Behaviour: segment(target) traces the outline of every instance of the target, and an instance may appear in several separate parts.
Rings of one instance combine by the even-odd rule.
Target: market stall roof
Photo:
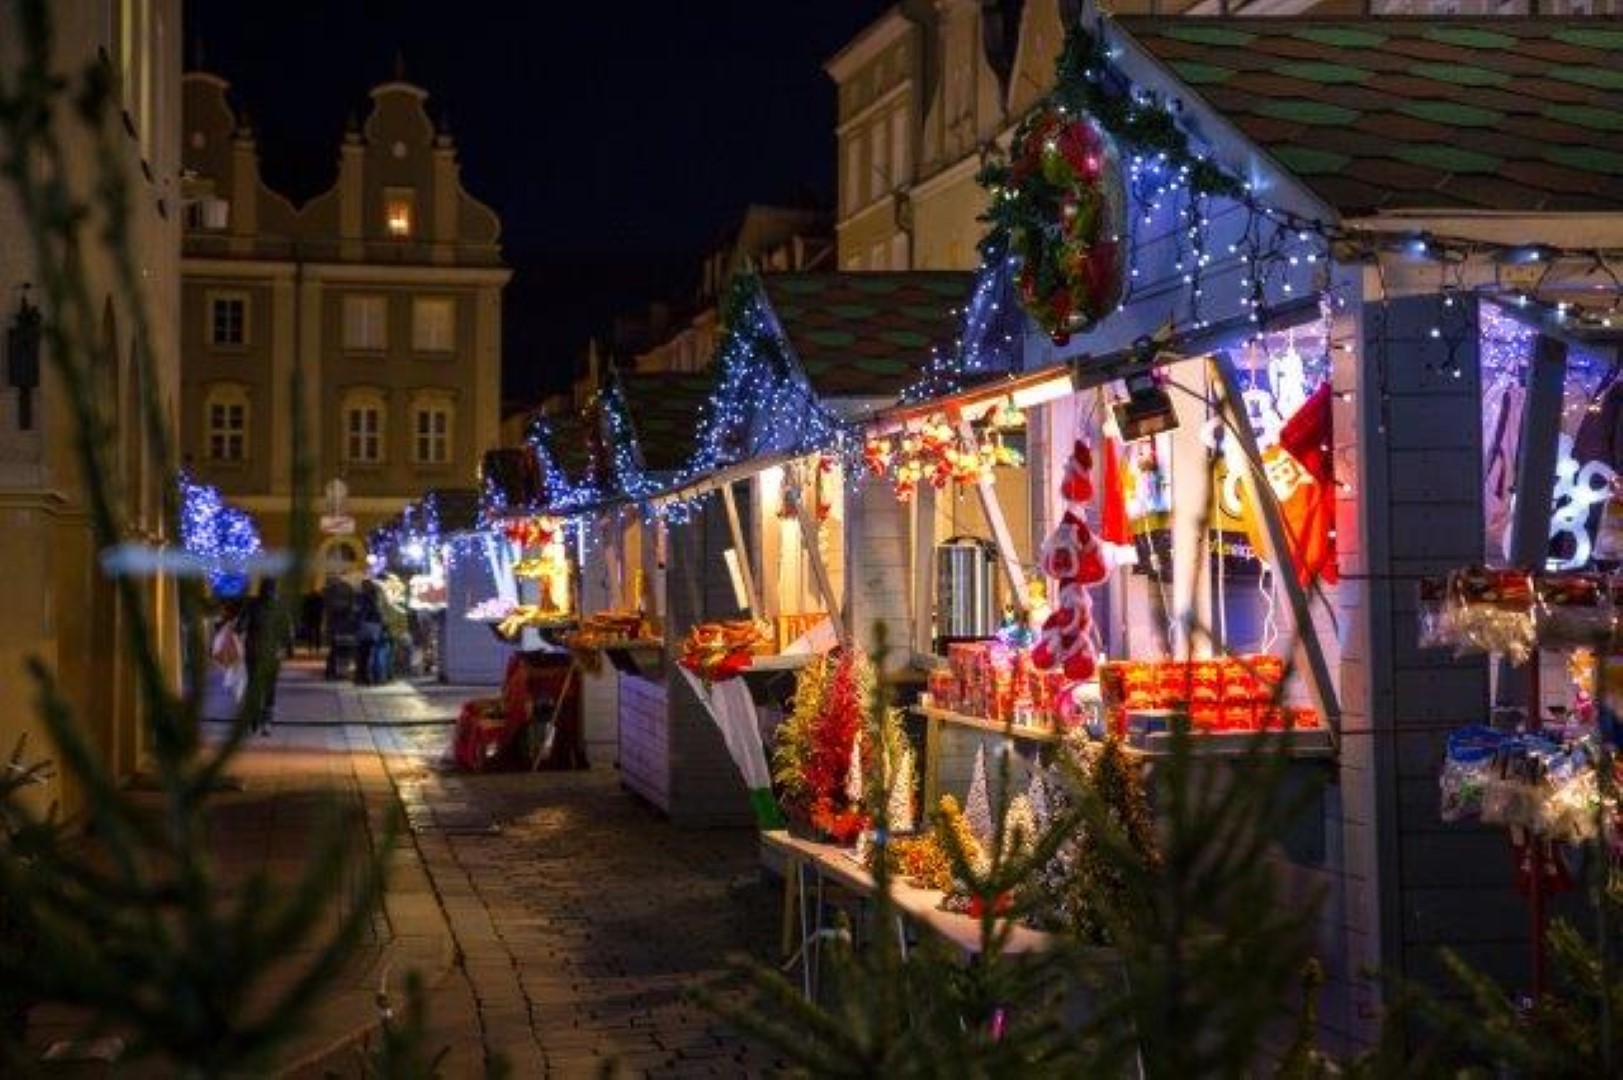
[[[972,273],[951,271],[766,274],[759,279],[772,312],[818,399],[894,399],[919,379],[935,352],[954,352],[974,279]]]
[[[550,432],[545,442],[545,448],[558,468],[562,469],[566,478],[572,483],[581,482],[590,471],[590,458],[586,417],[583,413],[570,411],[544,415]]]
[[[1115,21],[1141,48],[1345,217],[1373,211],[1459,209],[1505,212],[1611,211],[1623,203],[1623,116],[1623,28],[1597,20],[1380,18],[1298,19],[1119,18]]]
[[[429,489],[419,501],[419,519],[430,506],[436,516],[441,535],[473,530],[478,527],[481,504],[481,493],[476,489],[437,489]]]
[[[710,372],[617,372],[613,377],[617,380],[633,431],[637,450],[644,470],[651,473],[676,472],[688,461],[694,450],[698,416],[714,382]]]

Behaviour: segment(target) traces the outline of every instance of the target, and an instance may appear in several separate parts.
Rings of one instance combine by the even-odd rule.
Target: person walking
[[[237,630],[242,635],[244,660],[248,674],[248,695],[244,705],[252,731],[269,736],[276,702],[276,685],[285,630],[281,624],[276,599],[276,578],[266,577],[261,580],[257,593],[245,605],[237,620]]]
[[[373,659],[375,651],[381,648],[383,632],[380,595],[376,582],[369,578],[363,581],[355,607],[356,631],[355,684],[371,686],[374,682]]]
[[[343,677],[342,664],[352,659],[355,642],[355,591],[341,576],[334,574],[328,576],[322,595],[328,647],[324,673],[325,679],[332,680]]]

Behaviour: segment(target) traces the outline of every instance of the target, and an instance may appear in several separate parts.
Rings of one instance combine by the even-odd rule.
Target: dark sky
[[[201,66],[231,81],[233,104],[250,115],[258,131],[263,170],[269,184],[301,201],[331,185],[346,117],[365,118],[368,88],[393,76],[396,55],[403,56],[406,78],[430,91],[430,116],[447,121],[458,144],[465,186],[502,216],[504,252],[516,274],[505,295],[504,393],[528,399],[568,381],[573,360],[616,311],[638,311],[651,299],[684,298],[702,253],[749,202],[834,201],[834,88],[820,65],[889,6],[888,0],[586,0],[469,0],[450,2],[185,0],[187,68]]]

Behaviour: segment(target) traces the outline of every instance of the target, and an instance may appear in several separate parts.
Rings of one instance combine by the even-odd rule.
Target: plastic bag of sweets
[[[1531,575],[1521,570],[1475,566],[1453,572],[1449,578],[1449,618],[1458,647],[1478,649],[1503,655],[1514,665],[1524,663],[1532,653],[1536,640],[1533,619],[1533,588]]]
[[[1424,576],[1418,581],[1417,616],[1417,644],[1419,648],[1443,648],[1456,644],[1449,613],[1447,577],[1441,576]]]
[[[1453,731],[1448,738],[1444,760],[1439,776],[1440,800],[1440,818],[1446,822],[1476,819],[1481,816],[1483,799],[1496,755],[1506,738],[1504,734],[1480,724]]]
[[[1534,580],[1536,602],[1533,609],[1536,638],[1541,645],[1560,647],[1585,647],[1607,642],[1612,636],[1615,612],[1608,583],[1598,575],[1576,573],[1538,574]]]

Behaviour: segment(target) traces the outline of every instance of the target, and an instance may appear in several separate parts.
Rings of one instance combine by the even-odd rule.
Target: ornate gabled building
[[[301,404],[319,492],[342,489],[342,499],[329,529],[322,555],[328,567],[343,566],[363,554],[358,537],[428,489],[465,486],[473,479],[481,450],[497,443],[501,352],[501,292],[510,275],[501,257],[498,216],[464,189],[453,139],[429,119],[425,90],[401,80],[371,90],[372,110],[363,127],[347,130],[339,148],[338,175],[332,187],[300,208],[266,186],[260,176],[255,132],[229,104],[225,80],[196,71],[184,77],[184,131],[190,207],[184,234],[181,447],[194,473],[258,516],[269,544],[284,543],[291,491],[294,407],[291,375],[300,368],[308,394]]]

